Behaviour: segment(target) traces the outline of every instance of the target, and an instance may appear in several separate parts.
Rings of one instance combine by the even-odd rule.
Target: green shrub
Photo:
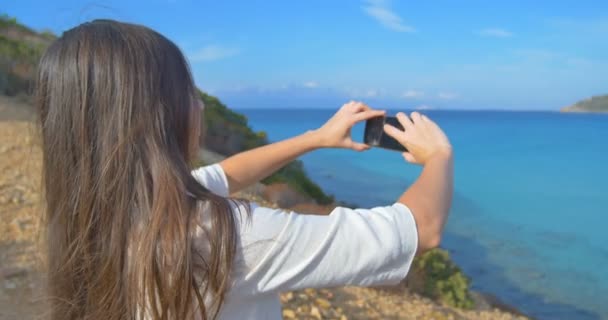
[[[19,27],[22,26],[18,23],[16,18],[8,16],[7,14],[4,14],[0,15],[0,28],[5,28],[13,26],[15,27]]]
[[[469,291],[470,280],[464,275],[459,267],[452,262],[447,251],[440,249],[433,249],[414,260],[413,267],[415,274],[422,278],[422,288],[420,293],[433,299],[454,307],[468,309],[472,308],[474,304]]]
[[[3,59],[7,59],[13,62],[36,64],[44,51],[46,47],[44,44],[38,43],[31,43],[23,41],[11,39],[0,34],[0,55]]]
[[[28,94],[31,90],[32,84],[37,63],[48,45],[55,37],[51,32],[47,31],[42,33],[38,33],[21,24],[16,19],[5,15],[0,15],[0,94],[11,95]]]

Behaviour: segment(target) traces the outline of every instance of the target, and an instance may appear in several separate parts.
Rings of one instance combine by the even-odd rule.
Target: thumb
[[[350,146],[350,148],[356,151],[364,151],[369,149],[370,147],[369,145],[362,143],[352,142]]]
[[[410,163],[417,163],[416,159],[415,158],[411,153],[407,152],[403,152],[402,154],[405,160]]]

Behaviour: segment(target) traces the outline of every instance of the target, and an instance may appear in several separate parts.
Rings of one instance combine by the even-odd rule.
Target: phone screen
[[[408,150],[397,141],[391,137],[384,133],[383,127],[385,123],[389,124],[403,131],[403,128],[396,117],[377,117],[367,120],[366,123],[364,133],[364,143],[365,143],[371,146],[383,148],[403,152]]]

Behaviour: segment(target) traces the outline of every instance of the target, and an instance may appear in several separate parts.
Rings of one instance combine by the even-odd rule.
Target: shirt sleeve
[[[351,285],[367,286],[395,284],[405,278],[416,252],[418,239],[415,221],[409,209],[401,203],[369,209],[351,209],[337,206],[328,216],[307,215],[251,205],[251,217],[240,220],[239,241],[237,256],[240,260],[235,264],[242,266],[241,271],[237,270],[234,288],[242,294],[255,294],[311,288]]]
[[[229,197],[229,190],[228,181],[224,171],[218,162],[212,165],[204,166],[192,171],[192,174],[198,182],[204,186],[212,192],[218,195],[225,197]]]

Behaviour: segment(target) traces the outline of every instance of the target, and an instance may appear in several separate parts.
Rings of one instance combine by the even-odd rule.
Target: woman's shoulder
[[[214,193],[221,196],[225,197],[229,197],[229,189],[228,180],[224,171],[220,164],[216,163],[211,165],[200,167],[191,171],[192,176],[202,185]]]

